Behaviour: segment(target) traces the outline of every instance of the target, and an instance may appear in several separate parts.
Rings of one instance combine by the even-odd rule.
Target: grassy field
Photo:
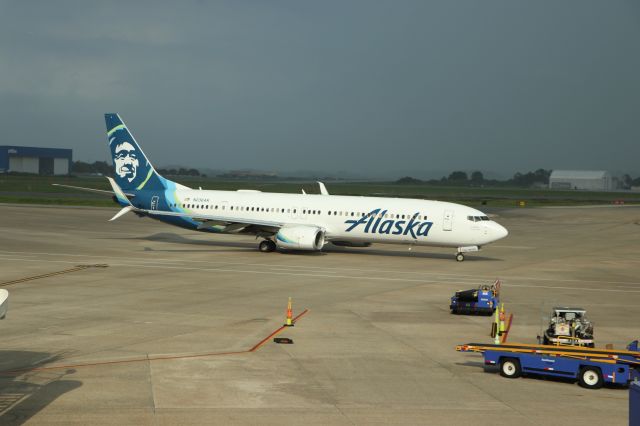
[[[472,206],[487,206],[500,207],[517,206],[520,201],[524,201],[526,206],[610,204],[617,200],[623,200],[627,204],[640,204],[640,193],[622,192],[604,192],[560,191],[544,189],[531,189],[499,187],[493,188],[440,186],[423,184],[409,185],[379,182],[325,182],[330,193],[337,195],[357,195],[430,199],[457,202]],[[110,190],[107,180],[103,177],[51,177],[0,175],[0,203],[25,203],[94,206],[115,206],[110,198],[106,196],[52,186],[53,183]],[[190,187],[214,190],[254,189],[269,192],[299,193],[303,189],[308,193],[319,193],[318,186],[315,182],[236,181],[213,179],[177,178],[179,182]]]

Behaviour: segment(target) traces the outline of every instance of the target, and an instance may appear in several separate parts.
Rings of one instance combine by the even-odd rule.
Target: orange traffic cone
[[[294,326],[292,316],[292,300],[289,296],[287,309],[286,316],[286,321],[284,325],[287,326]]]

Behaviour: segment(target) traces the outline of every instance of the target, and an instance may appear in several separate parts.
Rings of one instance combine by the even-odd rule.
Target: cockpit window
[[[466,218],[470,221],[475,222],[484,221],[488,221],[491,219],[487,216],[469,216]]]

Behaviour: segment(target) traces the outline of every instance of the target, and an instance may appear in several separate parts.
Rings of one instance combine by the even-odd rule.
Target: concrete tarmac
[[[640,336],[640,209],[632,207],[516,209],[497,212],[496,219],[510,230],[510,236],[457,264],[450,249],[377,245],[367,248],[329,248],[320,253],[258,253],[256,240],[250,237],[213,235],[183,230],[130,214],[114,222],[107,222],[116,209],[0,205],[0,283],[65,270],[81,265],[107,264],[107,268],[89,268],[9,285],[11,307],[0,328],[0,424],[200,425],[205,424],[353,424],[516,425],[627,424],[627,389],[586,390],[570,382],[529,378],[510,380],[483,366],[481,354],[455,353],[455,344],[489,341],[490,317],[450,315],[448,305],[452,292],[503,279],[502,299],[515,316],[510,342],[533,343],[553,305],[583,306],[594,323],[598,347],[610,342],[619,349]],[[309,307],[308,313],[278,336],[293,338],[293,345],[277,345],[271,339],[255,352],[243,353],[283,324],[288,296],[293,298],[294,315]]]

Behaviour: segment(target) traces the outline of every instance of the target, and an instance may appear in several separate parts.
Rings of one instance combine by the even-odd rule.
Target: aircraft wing
[[[256,227],[266,231],[276,232],[286,223],[282,222],[270,221],[256,219],[246,220],[240,220],[236,218],[219,215],[199,214],[194,214],[178,212],[153,210],[144,209],[133,206],[125,194],[112,178],[107,177],[118,200],[126,206],[114,216],[110,221],[115,220],[128,212],[132,211],[151,216],[166,216],[179,217],[191,219],[202,223],[198,227],[198,229],[215,228],[223,232],[232,232],[241,230],[250,226]]]
[[[81,187],[69,185],[57,184],[52,184],[52,186],[64,187],[65,188],[74,189],[91,192],[99,193],[107,195],[114,195],[113,191],[104,190],[91,188]],[[130,198],[135,197],[135,194],[125,193],[126,196]]]

